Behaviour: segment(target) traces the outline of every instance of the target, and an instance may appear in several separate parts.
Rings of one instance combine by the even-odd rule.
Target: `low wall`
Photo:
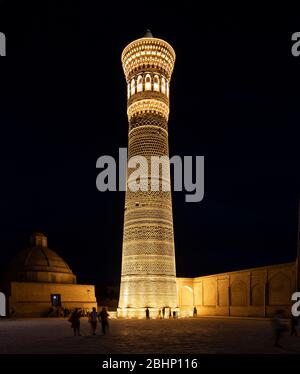
[[[291,305],[291,295],[296,289],[296,262],[264,267],[219,274],[193,278],[177,278],[178,302],[181,316],[193,316],[194,306],[197,310],[197,315],[218,316],[238,316],[261,317],[269,317],[273,315],[276,310],[280,309],[284,310],[286,316],[289,316]]]

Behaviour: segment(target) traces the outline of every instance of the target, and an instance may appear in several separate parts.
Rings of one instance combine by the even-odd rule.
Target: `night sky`
[[[296,258],[298,206],[300,187],[300,154],[299,139],[300,97],[299,73],[300,59],[291,55],[291,34],[300,30],[292,21],[287,25],[270,15],[252,17],[246,11],[234,16],[231,12],[199,10],[193,6],[164,9],[147,3],[148,8],[128,3],[126,9],[117,7],[117,3],[105,7],[101,1],[87,2],[53,1],[39,5],[22,2],[8,8],[9,1],[0,1],[0,31],[7,34],[7,59],[1,59],[0,124],[0,168],[1,172],[0,195],[0,269],[4,268],[18,251],[28,246],[30,234],[40,230],[48,236],[49,246],[65,259],[82,283],[118,285],[120,278],[123,222],[124,192],[99,192],[96,188],[96,159],[102,155],[117,156],[119,147],[127,147],[126,86],[120,59],[122,50],[131,41],[142,36],[149,27],[155,36],[166,40],[174,47],[177,57],[171,85],[171,113],[169,123],[170,155],[205,155],[205,199],[198,203],[185,203],[185,192],[173,192],[173,206],[177,275],[188,277],[291,261]]]

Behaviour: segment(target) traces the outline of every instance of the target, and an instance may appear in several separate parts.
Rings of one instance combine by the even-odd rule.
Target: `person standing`
[[[91,314],[90,312],[89,320],[91,324],[92,331],[92,335],[96,335],[97,324],[98,320],[98,315],[95,307],[93,307],[92,310]]]
[[[197,310],[196,306],[194,306],[193,313],[193,317],[197,317]]]
[[[77,307],[73,312],[70,318],[69,317],[69,322],[71,322],[71,327],[74,331],[74,336],[78,335],[79,337],[80,335],[80,323],[81,313],[79,309]]]
[[[150,319],[150,314],[148,306],[146,309],[146,319]]]
[[[104,306],[99,314],[99,316],[101,321],[102,331],[103,335],[106,335],[106,331],[109,327],[108,320],[109,315]]]

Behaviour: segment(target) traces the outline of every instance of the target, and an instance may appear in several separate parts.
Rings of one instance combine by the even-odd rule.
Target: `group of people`
[[[173,318],[175,318],[177,317],[177,313],[176,310],[173,310],[172,312],[171,308],[168,308],[164,307],[159,309],[159,317],[160,319],[171,318],[173,315]],[[147,306],[145,311],[146,315],[146,319],[150,319],[150,312],[148,307]],[[193,317],[197,317],[197,309],[195,306],[193,309]],[[168,310],[168,317],[166,314],[166,310]]]
[[[103,307],[100,313],[98,314],[96,309],[94,306],[92,310],[88,315],[88,320],[91,326],[92,334],[92,335],[96,335],[97,326],[99,321],[101,323],[102,331],[103,335],[106,335],[106,331],[107,331],[109,327],[108,320],[109,315],[106,309],[106,308]],[[72,313],[69,319],[68,320],[71,324],[71,328],[72,328],[74,332],[74,336],[80,336],[80,318],[83,317],[82,311],[80,308],[76,308]]]
[[[60,306],[51,306],[48,311],[47,313],[47,317],[64,317],[64,318],[68,317],[73,313],[72,309]],[[85,308],[82,308],[80,309],[81,317],[85,317],[89,315],[89,310]]]
[[[175,318],[177,317],[177,313],[176,310],[173,310],[172,312],[171,308],[165,307],[159,309],[159,315],[158,315],[160,319],[171,318],[173,315],[173,318]],[[148,307],[147,306],[145,311],[146,315],[146,319],[150,319],[150,311]],[[167,314],[166,312],[167,310]]]
[[[96,335],[97,326],[99,321],[101,324],[102,332],[104,336],[109,327],[108,321],[109,315],[105,307],[104,306],[99,314],[94,306],[92,310],[88,315],[88,320],[91,326],[92,335]],[[275,340],[274,345],[277,347],[281,347],[279,343],[282,336],[284,332],[288,330],[287,326],[283,319],[284,317],[284,311],[278,309],[273,316],[272,321],[273,328]],[[80,320],[85,314],[80,308],[76,308],[72,313],[68,320],[71,324],[71,328],[72,328],[74,332],[74,336],[80,336]],[[297,331],[298,321],[298,317],[291,316],[290,323],[290,332],[291,336],[298,336]],[[166,310],[165,306],[159,310],[159,318],[165,318]],[[146,318],[149,319],[150,317],[150,312],[148,306],[146,309]],[[193,316],[196,317],[197,315],[197,310],[194,306],[193,312]],[[171,309],[172,308],[168,308],[169,312],[169,318],[172,318]],[[173,311],[173,317],[176,318],[176,313],[177,312]]]

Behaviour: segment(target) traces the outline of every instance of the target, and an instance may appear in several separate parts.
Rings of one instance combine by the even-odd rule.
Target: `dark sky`
[[[165,9],[147,3],[147,9],[127,2],[127,9],[117,7],[117,3],[105,7],[101,1],[89,2],[53,1],[46,5],[0,1],[0,29],[7,37],[7,59],[1,59],[0,128],[0,168],[1,172],[0,195],[0,269],[4,267],[18,251],[28,246],[30,233],[41,230],[49,237],[49,247],[57,251],[69,264],[81,282],[118,285],[120,277],[124,192],[99,193],[96,189],[96,159],[102,155],[117,155],[119,147],[127,147],[126,87],[120,60],[122,49],[131,41],[141,36],[149,27],[155,36],[165,39],[175,48],[177,59],[171,85],[171,110],[169,129],[171,155],[205,155],[205,199],[198,203],[184,203],[184,192],[173,193],[175,245],[178,276],[195,276],[294,260],[296,255],[298,205],[300,186],[300,153],[299,140],[300,96],[299,73],[300,59],[291,55],[291,36],[299,27],[262,14],[251,16],[245,11],[237,14],[220,10],[208,11],[190,6]]]

